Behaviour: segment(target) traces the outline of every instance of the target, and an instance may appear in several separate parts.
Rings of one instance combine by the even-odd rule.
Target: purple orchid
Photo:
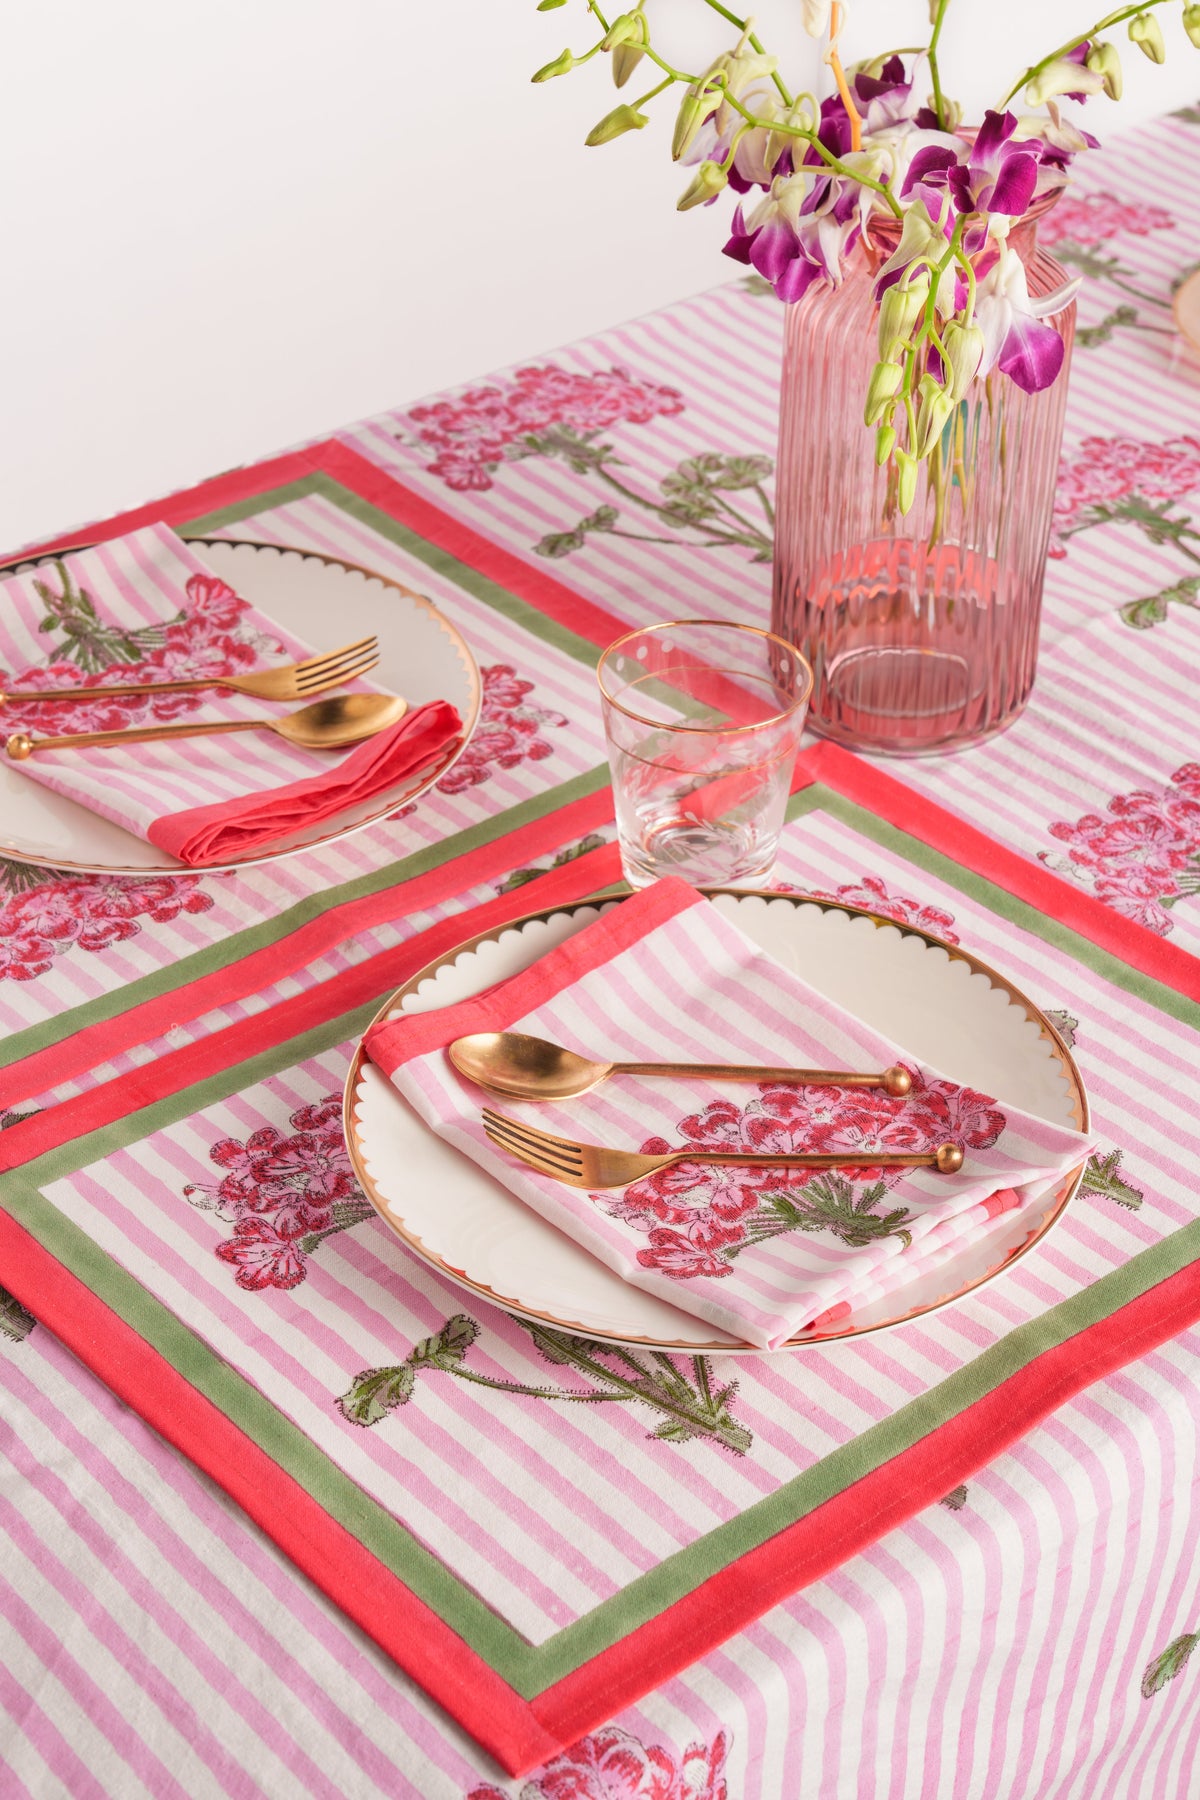
[[[824,277],[836,285],[842,280],[847,254],[861,234],[865,190],[848,178],[820,174],[806,167],[795,174],[776,177],[768,193],[746,220],[740,205],[734,214],[732,234],[724,248],[727,255],[754,268],[785,302],[799,300],[814,282]]]
[[[1057,329],[1043,321],[1062,310],[1078,290],[1082,280],[1078,276],[1047,295],[1035,299],[1029,295],[1025,266],[1017,253],[1004,244],[995,263],[978,287],[974,320],[984,334],[984,353],[977,372],[983,377],[995,366],[1026,393],[1038,392],[1052,384],[1060,372],[1065,354],[1063,341]]]
[[[982,212],[1018,217],[1026,211],[1037,190],[1043,146],[1038,139],[1013,139],[1018,122],[1014,114],[989,111],[973,143],[952,146],[942,143],[930,144],[916,152],[910,163],[901,196],[906,198],[916,186],[946,187],[959,214]]]

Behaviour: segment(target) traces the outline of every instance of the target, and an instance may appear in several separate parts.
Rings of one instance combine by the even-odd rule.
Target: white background
[[[669,116],[598,150],[583,147],[585,132],[617,101],[605,57],[547,85],[530,86],[529,74],[568,44],[578,53],[594,41],[580,0],[540,15],[527,0],[40,0],[5,8],[6,91],[0,114],[0,210],[5,248],[0,456],[0,546],[8,548],[101,515],[712,286],[734,272],[719,254],[730,207],[674,213],[686,176],[669,161]],[[955,0],[943,41],[943,83],[975,112],[999,97],[1026,63],[1091,22],[1089,0]],[[1170,6],[1162,8],[1169,63],[1157,70],[1128,45],[1126,100],[1090,103],[1087,122],[1101,137],[1200,94],[1200,63]],[[699,67],[735,33],[697,0],[648,0],[658,44],[684,67]],[[926,0],[851,0],[846,59],[926,36]],[[820,81],[814,46],[800,31],[798,0],[761,0],[757,26],[798,86]],[[643,63],[621,99],[652,86]]]

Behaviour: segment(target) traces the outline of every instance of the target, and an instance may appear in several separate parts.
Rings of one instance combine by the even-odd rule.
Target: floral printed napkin
[[[445,750],[462,729],[457,712],[446,702],[435,702],[408,713],[397,725],[347,752],[308,752],[266,731],[136,745],[40,752],[18,765],[30,778],[86,806],[193,867],[237,859],[386,791]],[[303,659],[312,649],[245,602],[166,526],[161,523],[0,582],[0,688],[98,688],[107,684],[240,674],[275,661]],[[156,696],[11,703],[4,708],[5,730],[41,735],[116,729],[202,717],[206,720],[277,716],[294,709],[211,688]]]
[[[1091,1150],[1089,1138],[959,1085],[901,1051],[753,945],[725,915],[684,883],[671,878],[633,895],[519,975],[474,999],[428,1014],[381,1022],[366,1035],[366,1050],[426,1123],[627,1280],[753,1344],[772,1350],[817,1320],[833,1320],[916,1274],[934,1271],[999,1211],[1033,1205]],[[872,1090],[764,1084],[746,1104],[744,1086],[620,1077],[573,1101],[537,1107],[496,1101],[455,1073],[444,1048],[460,1034],[517,1028],[612,1060],[725,1060],[785,1066],[878,1070],[902,1061],[914,1077],[905,1099]],[[500,1152],[486,1139],[479,1116],[484,1102],[565,1137],[654,1153],[685,1144],[742,1151],[926,1150],[955,1141],[966,1155],[957,1176],[926,1169],[849,1168],[828,1172],[682,1163],[619,1190],[588,1192],[556,1183]]]

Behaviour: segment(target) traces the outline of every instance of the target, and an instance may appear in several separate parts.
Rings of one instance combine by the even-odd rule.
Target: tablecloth
[[[410,1615],[392,1652],[426,1674],[411,1680],[223,1492],[144,1423],[146,1362],[116,1327],[71,1351],[20,1304],[31,1253],[4,1236],[0,1428],[4,1450],[0,1765],[14,1794],[203,1795],[636,1796],[1187,1796],[1193,1789],[1200,1718],[1200,1514],[1195,1506],[1200,1335],[1178,1327],[1200,1309],[1189,1246],[1200,1157],[1186,1087],[1198,1024],[1196,750],[1192,485],[1200,485],[1200,364],[1169,330],[1169,286],[1200,254],[1200,203],[1131,204],[1164,160],[1196,155],[1200,111],[1159,122],[1093,162],[1050,221],[1057,255],[1087,272],[1038,690],[1016,729],[971,755],[876,767],[820,745],[803,757],[778,877],[932,930],[1004,968],[1073,1037],[1104,1140],[1058,1238],[1025,1271],[1059,1307],[1086,1303],[1092,1381],[1056,1408],[1052,1383],[994,1418],[996,1452],[939,1492],[936,1464],[920,1469],[925,1505],[888,1529],[893,1493],[861,1467],[831,1496],[844,1544],[788,1538],[780,1515],[734,1583],[700,1590],[737,1613],[750,1572],[772,1605],[696,1655],[711,1619],[678,1612],[677,1673],[628,1706],[640,1640],[629,1633],[613,1711],[564,1748],[569,1690],[539,1768],[531,1736],[512,1782],[472,1734],[480,1681]],[[18,1210],[31,1166],[69,1225],[68,1190],[97,1196],[121,1157],[191,1193],[189,1219],[214,1231],[224,1299],[301,1300],[381,1255],[396,1276],[404,1257],[349,1193],[329,1191],[330,1226],[296,1270],[243,1243],[203,1205],[255,1131],[328,1181],[329,1110],[356,1020],[380,992],[481,924],[606,886],[617,874],[590,665],[621,624],[694,608],[764,620],[780,313],[755,282],[740,282],[423,407],[407,408],[104,525],[104,536],[142,519],[345,557],[427,591],[467,634],[486,673],[485,720],[465,759],[409,816],[322,852],[234,875],[121,882],[3,870],[0,1198]],[[573,1537],[548,1506],[536,1554],[470,1559],[476,1523],[438,1485],[481,1375],[511,1367],[513,1326],[442,1294],[425,1286],[412,1318],[451,1335],[404,1405],[359,1428],[364,1446],[401,1431],[424,1446],[399,1511],[442,1553],[482,1608],[536,1647],[578,1630],[618,1587],[751,1497],[796,1490],[818,1439],[831,1454],[865,1392],[811,1399],[804,1443],[778,1423],[795,1363],[738,1365],[726,1415],[683,1443],[656,1437],[654,1408],[605,1397],[603,1436],[631,1473],[623,1539],[585,1517]],[[487,1430],[564,1447],[570,1402],[541,1396],[525,1368]],[[1014,1335],[1014,1302],[998,1283],[962,1314],[981,1351]],[[890,1373],[948,1354],[936,1331],[904,1327]],[[1104,1259],[1147,1276],[1095,1306]],[[232,1485],[252,1512],[261,1468],[249,1459]],[[135,1244],[141,1225],[116,1194],[108,1217]],[[41,1285],[66,1340],[73,1330],[45,1267]],[[313,1522],[296,1497],[293,1555]]]

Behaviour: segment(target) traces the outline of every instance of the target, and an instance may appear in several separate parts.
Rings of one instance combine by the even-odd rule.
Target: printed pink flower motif
[[[684,1162],[633,1183],[619,1193],[591,1194],[593,1203],[648,1237],[637,1262],[679,1280],[729,1275],[736,1255],[750,1242],[801,1227],[798,1219],[785,1220],[768,1204],[772,1198],[792,1199],[805,1212],[805,1229],[855,1230],[856,1220],[845,1208],[875,1189],[878,1197],[903,1178],[903,1170],[864,1164],[836,1173],[844,1204],[830,1206],[830,1180],[826,1173],[809,1169],[733,1168]],[[1005,1116],[992,1098],[944,1080],[927,1081],[914,1069],[914,1087],[907,1098],[889,1096],[880,1090],[765,1084],[745,1109],[723,1099],[680,1121],[671,1140],[655,1137],[640,1146],[645,1154],[658,1154],[675,1145],[776,1154],[800,1152],[925,1151],[950,1141],[974,1149],[991,1147],[1005,1128]]]
[[[728,1800],[725,1768],[727,1752],[726,1733],[720,1731],[710,1746],[700,1743],[689,1745],[680,1761],[662,1745],[645,1745],[618,1726],[612,1724],[584,1738],[545,1765],[540,1773],[521,1788],[520,1800]],[[503,1793],[488,1782],[472,1789],[466,1800],[505,1800]]]
[[[73,948],[96,954],[139,933],[143,918],[166,924],[183,913],[198,914],[212,908],[212,897],[199,886],[200,877],[190,875],[115,881],[107,877],[82,875],[47,879],[33,876],[33,883],[0,900],[0,979],[31,980],[50,972],[56,957]],[[12,864],[10,882],[25,878]]]
[[[897,895],[890,895],[882,879],[875,875],[867,875],[858,883],[841,884],[834,893],[789,886],[785,890],[798,893],[811,892],[814,898],[840,902],[870,911],[934,934],[953,944],[960,941],[954,930],[954,916],[935,906]]]
[[[1039,858],[1060,873],[1080,881],[1115,910],[1164,937],[1174,928],[1168,909],[1183,897],[1200,891],[1200,764],[1189,763],[1176,770],[1166,785],[1157,790],[1138,790],[1111,798],[1104,814],[1086,814],[1073,823],[1053,822],[1049,833],[1069,848],[1066,859],[1042,851]]]
[[[198,1207],[234,1224],[232,1238],[218,1246],[215,1254],[235,1267],[238,1286],[253,1292],[269,1287],[293,1288],[305,1277],[307,1256],[316,1244],[304,1241],[350,1227],[372,1213],[357,1187],[342,1132],[340,1095],[330,1094],[300,1107],[290,1115],[291,1136],[272,1125],[263,1125],[243,1140],[228,1138],[213,1143],[208,1155],[226,1173],[218,1184],[194,1183],[184,1187],[185,1197]]]
[[[1176,218],[1163,208],[1141,203],[1122,202],[1109,192],[1082,194],[1067,191],[1038,224],[1038,243],[1048,246],[1067,241],[1083,246],[1091,247],[1119,235],[1146,236],[1156,231],[1176,228]]]
[[[1176,501],[1200,486],[1200,439],[1184,435],[1155,444],[1122,437],[1093,437],[1083,439],[1076,457],[1061,464],[1055,501],[1051,555],[1065,556],[1064,537],[1075,530],[1115,518],[1141,522],[1141,512],[1155,503]]]
[[[510,770],[526,761],[541,761],[552,754],[554,746],[540,734],[543,727],[565,728],[569,721],[559,712],[524,704],[527,696],[533,692],[534,683],[519,677],[512,665],[493,665],[482,670],[483,692],[480,721],[462,756],[436,786],[439,792],[453,795],[482,784],[499,769]]]
[[[546,365],[519,369],[511,382],[470,390],[454,398],[415,408],[407,415],[421,443],[435,454],[427,469],[458,491],[491,489],[493,473],[501,463],[530,453],[529,441],[552,425],[564,425],[580,432],[603,432],[620,423],[647,424],[658,416],[682,412],[683,400],[677,391],[616,368],[584,374]]]
[[[255,664],[262,646],[246,625],[247,604],[219,578],[194,575],[187,582],[184,616],[163,626],[160,641],[138,660],[114,662],[101,669],[85,672],[77,663],[61,659],[20,670],[0,671],[0,687],[43,689],[66,687],[87,689],[117,682],[160,681],[209,675],[232,675]],[[34,701],[12,704],[5,710],[11,729],[54,733],[63,729],[64,705],[69,704],[72,730],[116,730],[135,723],[168,721],[192,713],[205,702],[204,693],[172,693],[122,698],[109,696],[90,703]]]
[[[216,1255],[235,1266],[237,1284],[246,1290],[257,1291],[269,1287],[292,1289],[305,1277],[305,1256],[295,1241],[282,1235],[268,1219],[254,1217],[240,1221],[231,1239],[217,1246]]]

